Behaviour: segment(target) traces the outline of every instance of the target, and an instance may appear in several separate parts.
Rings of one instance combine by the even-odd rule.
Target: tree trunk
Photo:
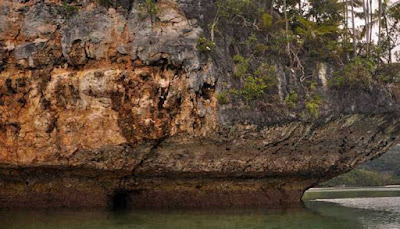
[[[274,16],[273,11],[274,7],[273,9],[274,4],[274,0],[271,0],[270,13],[273,20]]]
[[[378,46],[380,43],[381,35],[382,19],[382,0],[378,0],[379,4],[379,9],[378,24]]]
[[[302,8],[301,10],[302,6],[302,1],[300,0],[298,2],[299,15],[302,16]]]
[[[369,11],[370,17],[369,21],[370,25],[369,32],[369,38],[370,44],[374,41],[372,40],[373,28],[374,25],[373,20],[373,9],[372,0],[370,0],[369,9],[370,9]]]
[[[388,58],[388,63],[392,63],[392,53],[391,42],[389,29],[388,24],[388,20],[386,16],[385,17],[385,24],[387,36],[388,48],[389,55]]]
[[[367,57],[369,54],[369,9],[368,4],[369,6],[368,0],[364,0],[363,3],[363,7],[364,17],[365,25],[364,30],[365,28],[366,47],[366,51]],[[354,15],[354,12],[353,13]]]
[[[289,23],[287,15],[287,4],[286,0],[283,0],[284,8],[285,25],[286,37],[287,43],[287,47],[286,47],[288,55],[290,55],[290,51],[289,34]]]
[[[357,55],[357,46],[356,35],[355,30],[356,32],[355,25],[355,19],[354,4],[354,0],[350,0],[351,5],[352,17],[352,29],[353,45],[353,56],[356,57]]]
[[[383,18],[385,27],[387,40],[388,46],[388,63],[392,63],[392,56],[391,41],[390,37],[389,24],[388,19],[386,13],[387,15],[387,10],[389,7],[387,2],[385,0],[385,5],[382,9]]]

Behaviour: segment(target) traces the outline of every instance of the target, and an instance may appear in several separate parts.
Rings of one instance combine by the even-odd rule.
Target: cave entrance
[[[114,192],[110,199],[110,204],[111,210],[116,211],[126,210],[129,208],[130,198],[130,194],[128,191],[124,190],[118,190]]]

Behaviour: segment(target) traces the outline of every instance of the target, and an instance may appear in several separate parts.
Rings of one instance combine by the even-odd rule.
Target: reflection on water
[[[337,198],[347,192],[352,197],[356,191],[363,197],[363,192],[375,192],[371,189],[355,190],[338,189],[330,190],[311,190],[312,194],[323,193],[330,199],[317,199],[305,201],[305,208],[289,209],[278,209],[206,210],[197,211],[189,210],[110,212],[88,211],[0,211],[0,229],[23,229],[48,229],[52,228],[63,229],[106,229],[159,228],[232,228],[336,228],[400,228],[400,197],[358,198]],[[386,188],[385,190],[375,190],[377,196],[386,191],[391,192],[395,190]]]
[[[400,197],[384,197],[380,198],[365,198],[343,199],[336,199],[324,200],[323,203],[333,203],[338,204],[344,209],[353,209],[346,218],[354,217],[358,218],[365,228],[400,228]],[[322,202],[320,199],[314,202]]]
[[[338,220],[328,215],[323,215],[316,211],[311,211],[304,209],[282,210],[271,210],[267,211],[259,210],[235,211],[194,211],[152,212],[144,211],[125,213],[120,213],[56,212],[10,212],[1,214],[2,221],[0,228],[6,228],[10,229],[21,228],[39,229],[48,228],[58,228],[88,229],[90,228],[103,229],[152,228],[189,228],[251,228],[350,228],[361,228],[361,226],[355,227],[353,220]]]
[[[391,197],[400,196],[400,187],[390,187],[392,188],[384,187],[374,187],[372,188],[319,188],[311,189],[304,194],[303,200],[327,199],[350,198],[357,198],[361,197],[365,198],[370,197]]]

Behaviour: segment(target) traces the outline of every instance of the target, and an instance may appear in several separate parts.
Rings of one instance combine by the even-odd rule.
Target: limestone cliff
[[[333,89],[326,86],[330,76],[330,66],[322,63],[309,68],[316,83],[315,89],[324,99],[318,110],[318,118],[306,112],[304,101],[299,100],[294,109],[286,105],[284,100],[292,88],[302,88],[301,80],[290,74],[290,70],[278,66],[277,85],[273,92],[273,100],[261,100],[249,103],[236,98],[223,104],[216,99],[226,88],[235,86],[235,80],[232,76],[232,53],[224,39],[218,41],[217,50],[213,55],[200,52],[198,48],[198,38],[208,35],[207,26],[214,10],[212,1],[162,0],[157,2],[158,15],[148,15],[140,9],[137,1],[117,1],[115,7],[103,7],[92,1],[70,1],[72,5],[55,0],[18,1],[0,0],[0,207],[103,207],[128,203],[132,207],[182,206],[189,207],[207,206],[282,205],[298,203],[304,191],[322,181],[347,171],[360,163],[383,154],[399,140],[400,126],[398,92],[376,83],[368,89]]]

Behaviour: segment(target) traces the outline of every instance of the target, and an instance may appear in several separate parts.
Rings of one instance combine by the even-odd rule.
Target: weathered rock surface
[[[0,0],[0,207],[104,207],[126,201],[132,207],[191,207],[260,205],[264,206],[298,204],[305,190],[329,178],[347,171],[360,163],[381,155],[399,141],[400,124],[398,95],[388,88],[376,84],[369,90],[334,90],[327,87],[326,82],[330,67],[324,67],[324,71],[315,71],[318,92],[325,98],[318,119],[308,117],[304,110],[292,110],[285,105],[283,95],[289,93],[290,87],[299,87],[300,82],[281,71],[276,101],[249,106],[238,100],[225,105],[218,104],[217,95],[222,89],[222,82],[229,82],[228,53],[220,51],[216,61],[196,49],[198,39],[205,31],[211,1],[169,0],[158,1],[157,6],[160,10],[156,19],[139,10],[136,1],[131,5],[125,1],[118,1],[121,5],[116,8],[105,8],[89,1],[83,1],[77,7],[78,11],[69,16],[59,1],[22,1]]]

